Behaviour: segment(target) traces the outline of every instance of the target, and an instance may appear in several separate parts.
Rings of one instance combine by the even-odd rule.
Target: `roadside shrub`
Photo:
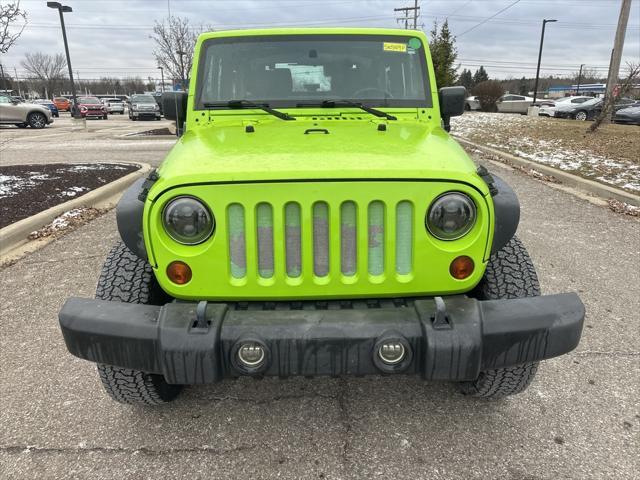
[[[482,111],[493,112],[497,111],[496,102],[504,93],[504,89],[500,82],[493,80],[487,80],[476,85],[473,90],[473,94],[477,97],[480,104],[480,108]]]

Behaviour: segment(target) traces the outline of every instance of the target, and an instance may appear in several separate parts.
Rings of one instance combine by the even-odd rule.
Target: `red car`
[[[89,97],[86,96],[82,97],[77,97],[77,107],[79,111],[80,116],[84,118],[98,118],[106,120],[108,119],[108,113],[106,107],[102,103],[97,97]]]

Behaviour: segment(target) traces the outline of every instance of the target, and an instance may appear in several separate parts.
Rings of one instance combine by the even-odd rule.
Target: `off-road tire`
[[[483,279],[471,295],[480,300],[504,299],[540,296],[540,288],[535,268],[525,248],[519,239],[514,236],[501,250],[492,255],[489,261]],[[460,382],[460,388],[465,395],[484,398],[497,399],[522,392],[527,388],[535,376],[539,362],[532,362],[512,367],[483,371],[475,381]]]
[[[167,297],[158,285],[150,265],[131,252],[121,241],[113,247],[104,264],[98,283],[95,296],[99,299],[142,304],[160,305],[166,303]],[[168,384],[161,375],[147,373],[130,369],[102,364],[98,364],[97,369],[104,388],[111,398],[121,403],[139,405],[158,405],[169,402],[175,398],[181,390],[182,386]]]

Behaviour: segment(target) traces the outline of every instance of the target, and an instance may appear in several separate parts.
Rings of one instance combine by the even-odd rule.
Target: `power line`
[[[516,0],[510,4],[506,7],[497,12],[471,28],[466,30],[460,34],[456,35],[457,39],[458,38],[467,33],[473,30],[486,23],[501,13],[507,10],[515,5],[521,1],[522,0]]]
[[[420,6],[418,4],[418,0],[414,0],[414,7],[408,7],[394,8],[394,12],[402,12],[404,15],[404,17],[396,18],[397,21],[404,21],[405,25],[405,29],[409,29],[409,20],[413,17],[413,30],[417,29],[417,22],[419,15]],[[411,18],[409,12],[413,12]]]

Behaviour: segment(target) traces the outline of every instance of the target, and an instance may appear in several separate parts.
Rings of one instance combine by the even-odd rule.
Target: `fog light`
[[[460,280],[466,279],[473,273],[474,269],[474,262],[470,257],[466,256],[459,256],[453,260],[450,266],[450,273],[453,278]]]
[[[400,362],[404,359],[405,355],[405,349],[402,343],[396,342],[388,342],[381,345],[378,351],[378,356],[384,363],[388,365],[392,365],[396,364]]]
[[[241,364],[246,367],[256,367],[260,365],[264,361],[265,357],[265,351],[262,345],[256,342],[247,342],[240,345],[237,353],[238,359]]]
[[[169,279],[174,283],[181,285],[188,283],[192,277],[192,272],[190,267],[186,263],[179,261],[173,261],[167,268],[166,272]]]

